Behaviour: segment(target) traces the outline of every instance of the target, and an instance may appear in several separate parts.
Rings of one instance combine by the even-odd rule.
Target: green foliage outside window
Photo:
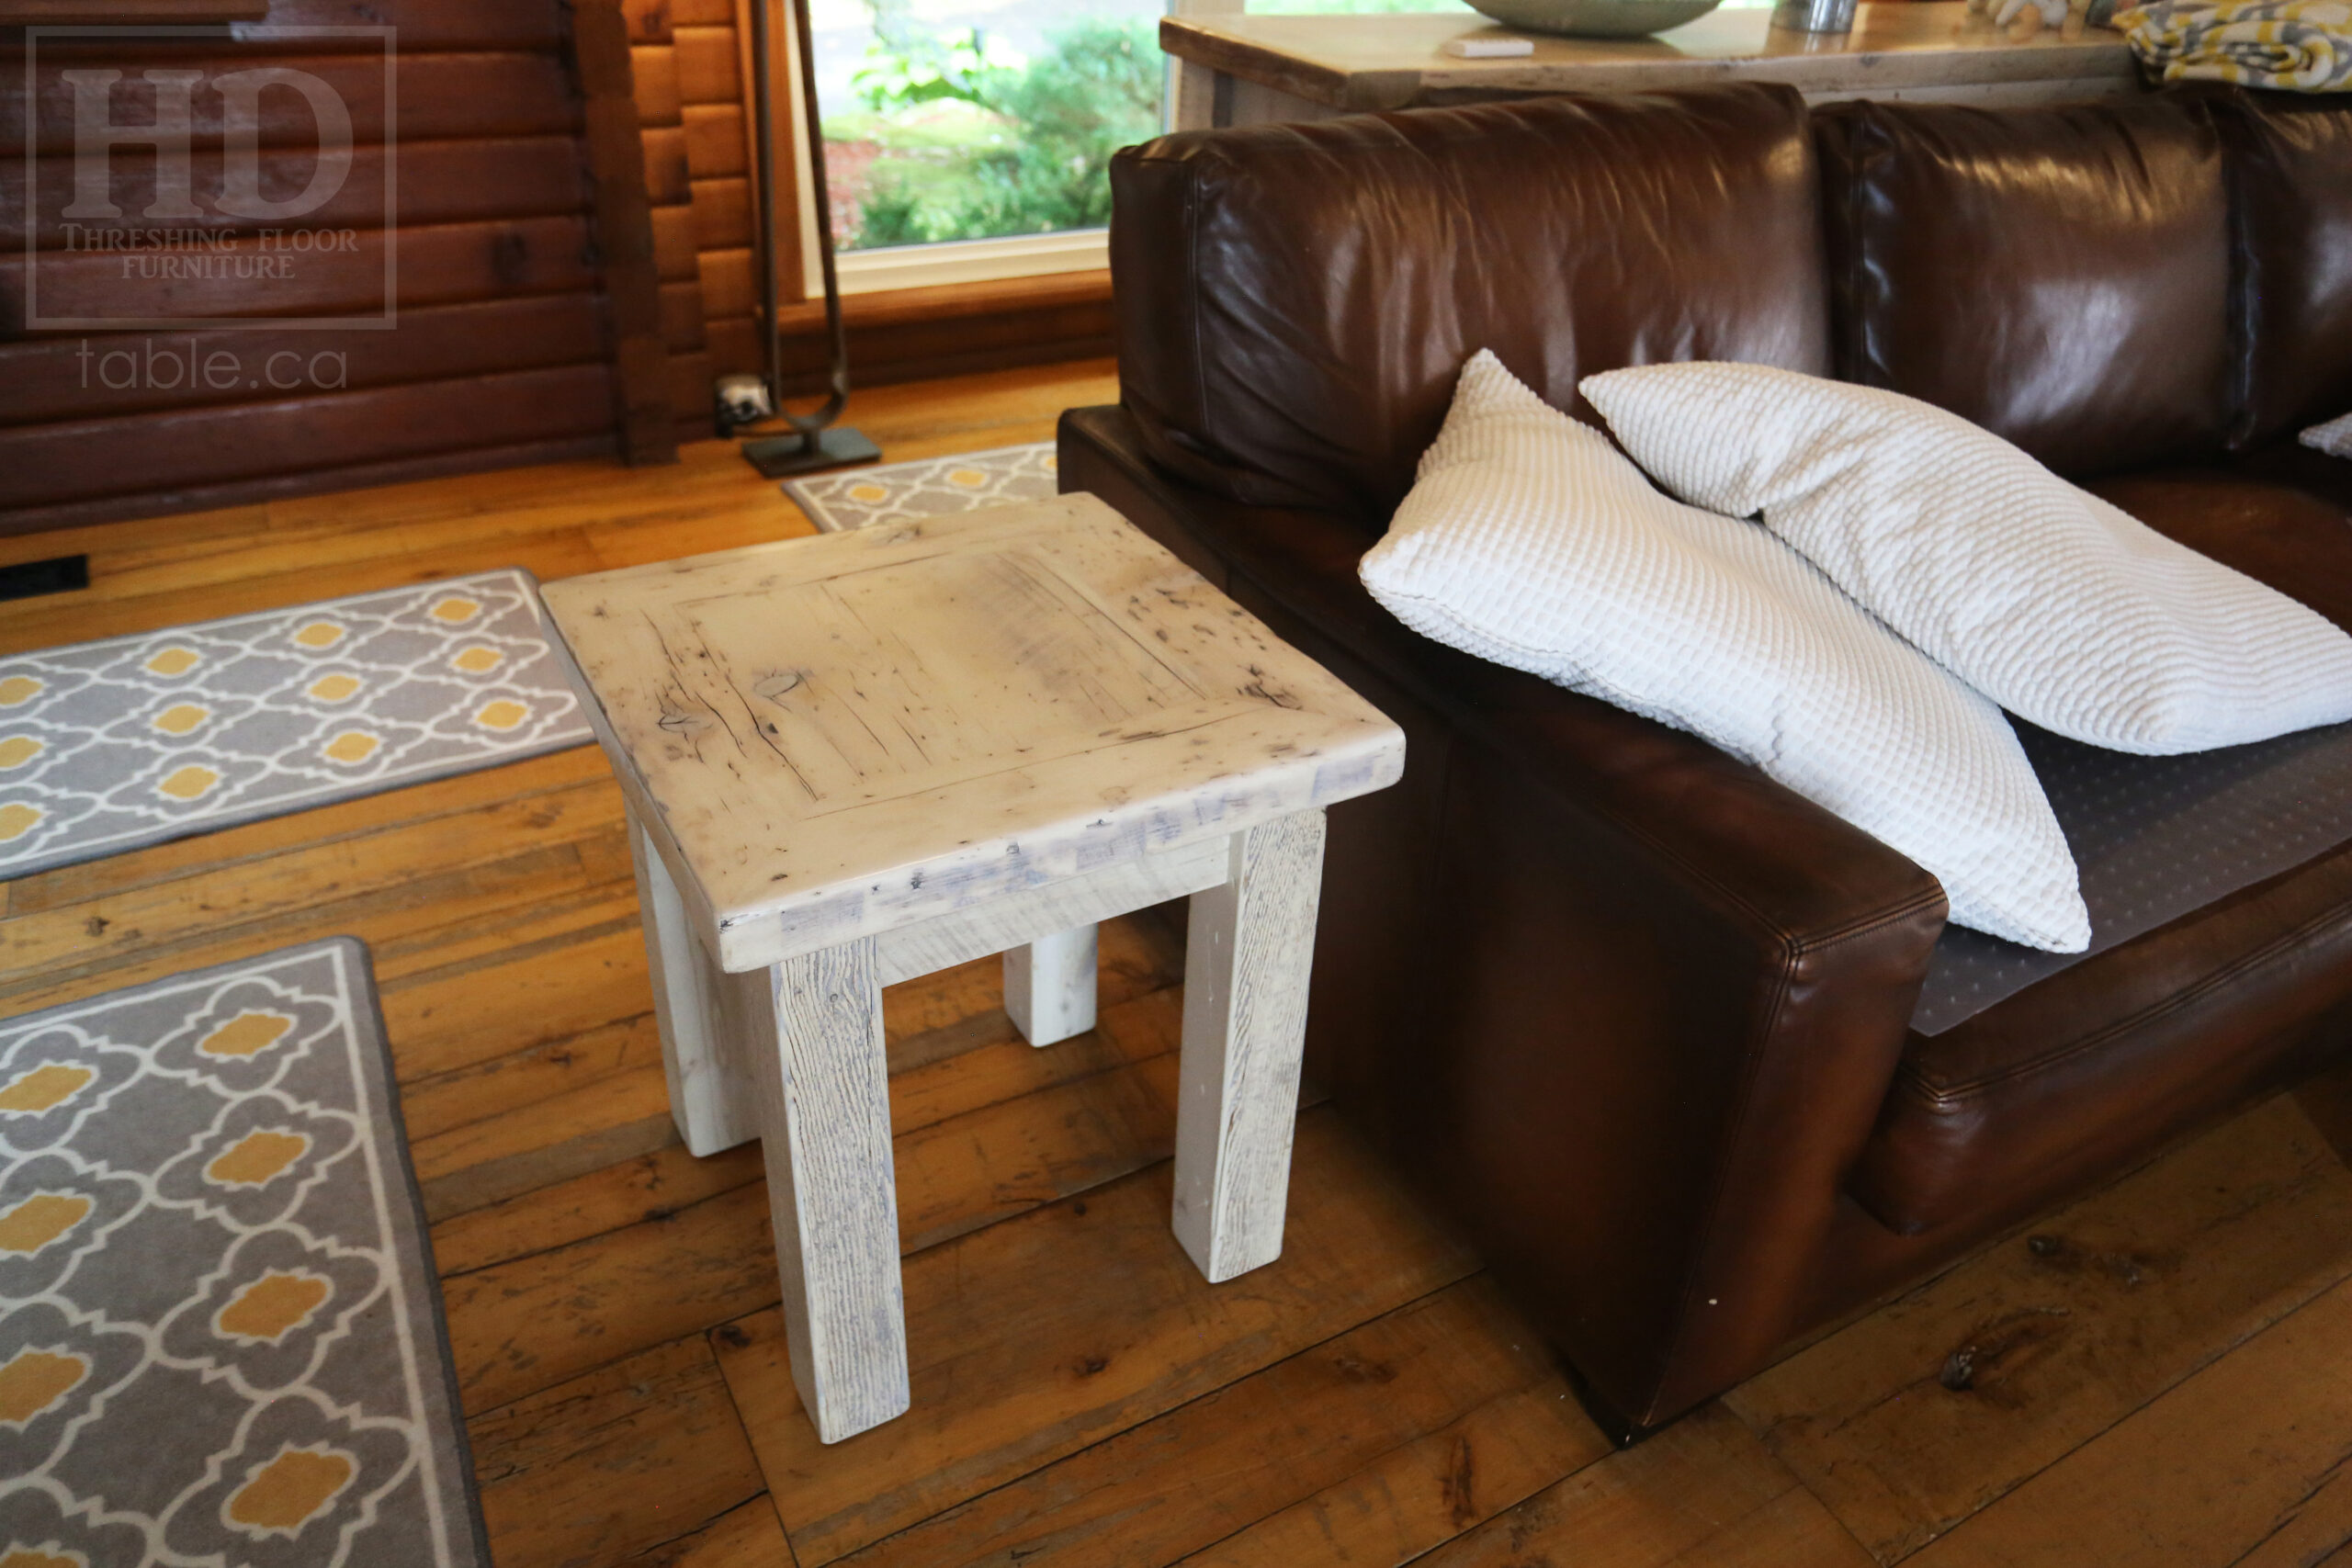
[[[1162,65],[1151,23],[1087,19],[1051,34],[1045,53],[1026,60],[973,30],[945,36],[925,30],[904,14],[904,0],[875,0],[875,42],[853,85],[870,113],[827,133],[889,137],[861,203],[857,247],[1046,232],[1100,226],[1109,220],[1108,164],[1113,152],[1158,133]]]

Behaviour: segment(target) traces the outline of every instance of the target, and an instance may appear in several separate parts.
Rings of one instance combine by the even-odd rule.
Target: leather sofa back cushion
[[[1816,109],[1839,377],[1932,401],[2000,434],[2062,473],[2095,473],[2218,450],[2231,415],[2228,212],[2218,135],[2200,104],[2168,96],[2143,102],[1991,111],[1965,107],[1856,102]]]
[[[1124,152],[1114,161],[1112,245],[1123,395],[1155,460],[1204,488],[1242,503],[1339,507],[1377,530],[1410,487],[1419,456],[1436,436],[1464,364],[1485,347],[1553,405],[1597,423],[1575,387],[1589,372],[1662,359],[1732,358],[1826,373],[1829,357],[1815,173],[1802,100],[1786,87],[1745,85],[1682,94],[1525,101],[1173,135]]]
[[[2216,107],[2235,180],[2244,272],[2240,295],[2245,357],[2240,367],[2240,415],[2231,445],[2242,450],[2294,429],[2352,412],[2352,104],[2286,98],[2279,95],[2243,95]]]

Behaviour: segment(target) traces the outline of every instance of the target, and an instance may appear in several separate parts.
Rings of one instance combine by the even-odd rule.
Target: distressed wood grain
[[[959,909],[884,932],[879,936],[886,984],[978,958],[1011,952],[1042,932],[1058,933],[1215,886],[1227,873],[1219,845],[1211,841],[1120,861],[1101,869],[1020,891],[1004,893]]]
[[[413,1156],[428,1223],[476,1209],[660,1149],[676,1139],[662,1075],[655,1064],[603,1077],[513,1112],[475,1121],[413,1145]]]
[[[662,1224],[699,1201],[762,1181],[763,1172],[756,1143],[704,1160],[689,1155],[682,1145],[675,1145],[436,1223],[432,1226],[432,1243],[439,1272],[453,1277],[528,1258],[640,1224]]]
[[[1282,1251],[1293,1126],[1297,1102],[1324,839],[1324,814],[1315,809],[1248,829],[1230,840],[1230,872],[1226,884],[1193,897],[1189,931],[1181,1095],[1173,1185],[1173,1224],[1178,1239],[1209,1281],[1223,1281],[1272,1261]]]
[[[628,829],[643,917],[643,940],[662,1044],[662,1057],[671,1111],[683,1142],[697,1156],[714,1154],[759,1135],[748,1063],[738,1064],[735,1044],[723,1032],[720,990],[727,983],[697,939],[676,886],[633,814]]]
[[[1157,851],[1172,850],[1385,786],[1402,772],[1402,732],[1097,500],[1079,495],[548,583],[543,595],[593,699],[590,716],[716,957],[731,973],[885,931]]]
[[[826,1443],[841,1441],[905,1411],[909,1400],[907,1358],[880,987],[874,945],[869,939],[786,961],[768,972],[731,977],[744,1014],[738,1027],[757,1105],[792,1374],[803,1405]]]
[[[618,822],[619,796],[606,785],[593,783],[528,801],[501,802],[448,820],[402,825],[390,830],[311,846],[250,864],[203,872],[62,908],[13,916],[0,922],[0,986],[34,979],[48,983],[133,953],[151,954],[168,946],[216,940],[224,927],[261,923],[350,898],[360,890],[394,888],[433,873],[458,872],[514,859],[530,849],[560,846],[611,832]]]
[[[1736,1388],[1724,1399],[1883,1561],[1899,1560],[1988,1505],[2135,1409],[2352,1273],[2352,1178],[2290,1099],[2278,1098],[1984,1252]]]
[[[2336,1285],[2070,1454],[1907,1560],[1920,1568],[1976,1564],[2040,1568],[2102,1562],[2229,1564],[2233,1568],[2296,1568],[2328,1555],[2352,1539],[2352,1280]]]
[[[1034,1048],[1054,1044],[1094,1027],[1097,1012],[1098,927],[1091,922],[1003,951],[1002,976],[1005,1010],[1016,1028]]]
[[[1488,1399],[1445,1426],[1379,1455],[1358,1471],[1182,1560],[1190,1568],[1289,1568],[1306,1562],[1389,1565],[1408,1562],[1608,1453],[1609,1445],[1584,1416],[1557,1374],[1544,1382]]]
[[[613,1562],[717,1520],[761,1493],[762,1482],[705,1340],[697,1336],[659,1347],[472,1420],[468,1427],[485,1514],[500,1568],[578,1568]]]
[[[1779,1464],[1746,1427],[1718,1405],[1708,1404],[1636,1447],[1590,1464],[1415,1561],[1428,1568],[1525,1568],[1541,1563],[1576,1564],[1577,1568],[1870,1568],[1873,1561],[1786,1468]]]
[[[763,1495],[738,1506],[698,1530],[662,1544],[628,1560],[632,1568],[793,1568],[790,1548],[770,1501]]]
[[[507,941],[491,953],[467,951],[457,932],[435,931],[430,955],[445,961],[385,978],[383,1001],[397,1070],[402,1081],[431,1097],[430,1084],[481,1084],[494,1065],[525,1052],[550,1047],[649,1015],[653,1006],[643,952],[625,884],[600,886],[594,900],[571,904],[572,917],[535,941],[511,925],[486,936]],[[502,1110],[496,1100],[472,1100],[476,1119]]]
[[[1532,1334],[1483,1275],[1415,1302],[879,1541],[845,1560],[858,1568],[956,1568],[974,1562],[1018,1562],[1025,1568],[1154,1568],[1217,1545],[1235,1531],[1383,1466],[1393,1454],[1444,1434],[1448,1458],[1435,1486],[1396,1489],[1397,1498],[1443,1493],[1453,1532],[1610,1449],[1566,1392]],[[1531,1463],[1497,1474],[1490,1444],[1474,1450],[1457,1426],[1492,1402],[1525,1395],[1532,1414],[1521,1431]],[[1257,1557],[1257,1562],[1340,1562],[1328,1538],[1288,1557]]]
[[[597,1026],[544,1043],[530,1045],[486,1062],[401,1085],[401,1111],[412,1140],[417,1143],[484,1121],[528,1114],[534,1107],[621,1073],[659,1066],[661,1047],[653,1017],[642,1013],[634,1018]]]
[[[1169,1154],[1173,1139],[1173,1066],[1182,995],[1172,989],[1147,992],[1107,1010],[1096,1030],[1046,1054],[1011,1041],[926,1064],[891,1077],[894,1159],[899,1177],[902,1249],[914,1249],[1127,1173]],[[755,1142],[700,1163],[678,1144],[435,1223],[433,1235],[442,1273],[455,1275],[548,1252],[643,1222],[665,1224],[696,1202],[763,1179]],[[546,1302],[533,1292],[566,1288],[546,1279],[536,1285],[510,1280],[517,1300]],[[1143,1066],[1149,1082],[1089,1082]],[[531,1114],[527,1104],[505,1113],[517,1120]]]

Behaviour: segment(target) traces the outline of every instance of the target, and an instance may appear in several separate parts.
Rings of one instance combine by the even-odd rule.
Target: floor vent
[[[11,601],[85,589],[90,585],[87,555],[73,555],[0,567],[0,601]]]

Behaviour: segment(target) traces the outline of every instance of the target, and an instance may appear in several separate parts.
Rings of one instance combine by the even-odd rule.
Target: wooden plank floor
[[[1107,926],[1101,1027],[1046,1052],[1020,1044],[1001,1012],[993,959],[893,988],[886,998],[915,1404],[906,1418],[828,1450],[799,1414],[786,1363],[757,1147],[695,1161],[675,1143],[665,1104],[619,800],[593,749],[391,793],[16,882],[0,908],[0,1010],[11,1013],[331,933],[357,934],[372,951],[433,1234],[476,1464],[500,1568],[1167,1564],[1644,1568],[1659,1564],[2352,1563],[2352,1176],[2324,1132],[2352,1130],[2352,1096],[2318,1089],[2267,1103],[1816,1343],[1636,1450],[1613,1453],[1576,1405],[1555,1364],[1456,1239],[1365,1156],[1329,1105],[1303,1112],[1283,1258],[1224,1288],[1204,1285],[1166,1227],[1182,925],[1158,910]],[[0,648],[42,646],[509,564],[551,577],[805,533],[805,520],[715,443],[667,470],[560,466],[5,541],[4,560],[88,550],[95,578],[87,592],[0,606]],[[1102,363],[861,393],[856,422],[898,458],[1045,438],[1058,408],[1115,395]]]

